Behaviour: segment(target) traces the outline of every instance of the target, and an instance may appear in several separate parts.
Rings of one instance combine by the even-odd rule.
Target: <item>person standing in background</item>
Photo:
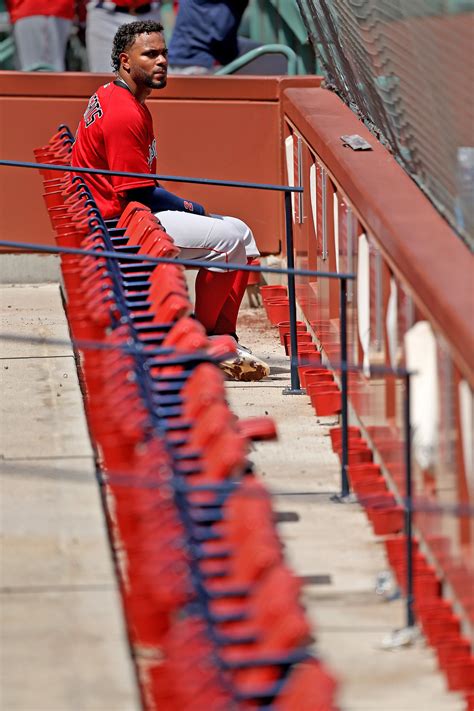
[[[160,18],[160,9],[161,1],[147,2],[143,0],[118,0],[114,2],[107,0],[93,0],[87,4],[86,37],[86,43],[89,72],[106,73],[112,72],[110,56],[110,50],[115,34],[120,26],[133,22],[149,20],[159,22]]]
[[[239,25],[249,0],[180,0],[176,22],[169,46],[169,74],[206,74],[211,73],[215,64],[224,65],[234,60],[239,54],[237,35]]]
[[[13,28],[13,34],[17,52],[18,68],[24,71],[44,70],[57,71],[65,71],[65,60],[67,43],[71,32],[75,15],[75,0],[5,0]]]

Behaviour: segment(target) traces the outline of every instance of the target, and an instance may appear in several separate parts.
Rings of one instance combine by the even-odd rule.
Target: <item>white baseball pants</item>
[[[72,21],[54,16],[35,15],[21,19],[14,23],[13,31],[19,67],[23,71],[27,71],[42,67],[51,69],[55,71],[65,71],[65,56],[67,43],[72,27]]]
[[[165,211],[156,213],[156,215],[177,246],[181,249],[181,258],[207,261],[213,271],[220,265],[227,263],[234,264],[247,264],[247,260],[259,256],[259,252],[252,231],[242,220],[231,216],[209,215],[204,216],[177,211]]]

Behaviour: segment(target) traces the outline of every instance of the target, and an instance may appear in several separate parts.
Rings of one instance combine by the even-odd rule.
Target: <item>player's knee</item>
[[[252,231],[248,225],[238,218],[232,217],[226,217],[225,219],[230,229],[231,226],[236,239],[243,244],[247,258],[259,257],[259,252]]]
[[[236,240],[238,240],[244,243],[247,240],[249,233],[251,234],[250,228],[243,221],[238,218],[232,217],[225,217],[225,223],[227,228],[230,234],[234,236]]]
[[[245,240],[245,233],[239,226],[229,222],[225,224],[225,238],[226,249],[229,259],[235,263],[240,263],[245,262],[246,257]]]

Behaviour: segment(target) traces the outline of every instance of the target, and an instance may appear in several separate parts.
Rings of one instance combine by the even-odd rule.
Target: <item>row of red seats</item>
[[[63,254],[61,258],[68,319],[80,358],[87,414],[101,469],[109,519],[115,547],[130,638],[135,650],[146,706],[150,709],[253,709],[334,711],[335,682],[319,660],[310,655],[311,633],[299,596],[300,585],[284,561],[268,493],[256,478],[248,458],[249,440],[275,437],[274,423],[268,418],[239,421],[228,408],[219,359],[232,352],[232,341],[224,337],[210,341],[199,323],[194,320],[182,267],[178,264],[151,264],[147,257],[177,257],[178,250],[152,213],[138,203],[130,204],[117,223],[104,223],[84,182],[75,175],[44,170],[45,200],[59,245],[86,248],[96,254]],[[71,138],[64,128],[35,154],[41,162],[67,164]]]

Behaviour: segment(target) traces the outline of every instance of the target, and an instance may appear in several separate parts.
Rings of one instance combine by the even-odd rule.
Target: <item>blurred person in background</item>
[[[24,71],[44,70],[55,71],[64,71],[67,43],[73,27],[73,23],[76,13],[76,0],[5,0],[13,28],[13,32],[16,48],[18,68]]]
[[[226,65],[235,59],[239,53],[237,36],[238,28],[249,0],[180,0],[176,21],[169,48],[169,73],[180,74],[207,74],[212,72],[215,65]]]
[[[90,72],[105,73],[112,72],[110,52],[114,37],[119,27],[132,22],[149,20],[159,22],[161,1],[147,2],[143,0],[118,0],[114,2],[107,0],[93,0],[87,4],[86,41],[88,63]]]

